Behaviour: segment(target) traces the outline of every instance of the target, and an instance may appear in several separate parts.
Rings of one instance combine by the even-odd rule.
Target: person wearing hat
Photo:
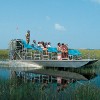
[[[26,41],[28,45],[30,41],[30,31],[28,30],[26,34]]]

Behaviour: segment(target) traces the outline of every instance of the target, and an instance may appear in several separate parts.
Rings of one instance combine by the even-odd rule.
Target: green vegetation
[[[6,49],[2,50],[0,50],[0,59],[3,60],[8,59],[8,50]]]
[[[83,49],[79,49],[79,50],[82,54],[82,58],[88,58],[88,55],[91,59],[92,58],[100,59],[100,50],[92,49],[94,50],[90,49],[92,50]],[[0,50],[0,59],[8,59],[8,50],[6,49],[2,50]]]
[[[87,58],[88,57],[93,58],[100,59],[100,50],[92,49],[89,50],[85,49],[79,49],[79,50],[82,54],[82,58]]]
[[[74,91],[73,98],[75,100],[99,100],[100,96],[100,88],[97,87],[91,84],[92,85],[88,84],[85,84],[87,85],[83,85],[78,88]]]
[[[100,96],[100,88],[97,87],[89,84],[79,85],[76,87],[74,83],[73,84],[69,84],[65,89],[58,92],[57,90],[57,86],[55,84],[54,86],[52,85],[47,86],[49,87],[42,88],[42,84],[36,84],[35,82],[35,84],[31,82],[22,82],[22,81],[18,79],[14,79],[6,80],[0,79],[0,100],[99,100]]]

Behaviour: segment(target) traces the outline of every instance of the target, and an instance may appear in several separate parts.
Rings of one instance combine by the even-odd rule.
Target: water
[[[42,67],[43,66],[39,66],[35,64],[34,65],[30,63],[31,64],[24,62],[16,62],[18,63],[15,62],[11,63],[13,62],[5,61],[0,61],[0,77],[5,78],[5,79],[10,78],[11,72],[12,71],[18,71],[16,72],[20,71],[18,72],[23,71],[28,71],[37,69],[41,69]],[[96,70],[95,68],[95,72],[96,72],[95,74],[97,75],[95,78],[94,72],[92,75],[92,73],[86,76],[85,74],[85,77],[89,79],[88,83],[89,82],[96,84],[98,86],[99,86],[100,80],[100,75],[98,71],[97,71]],[[97,66],[97,70],[99,70],[100,70],[100,69],[98,69],[100,67],[98,67]],[[93,79],[91,79],[92,76]],[[98,65],[99,66],[99,63]]]
[[[98,87],[100,87],[100,75],[96,75],[98,76],[94,78],[89,81],[91,83],[97,86]]]
[[[43,67],[35,64],[34,65],[30,63],[23,62],[17,61],[12,61],[14,62],[10,61],[0,61],[0,78],[4,79],[8,79],[12,77],[11,73],[14,71],[18,72],[27,71],[33,70],[40,69]]]
[[[10,70],[1,68],[0,71],[0,77],[6,79],[10,78]],[[0,67],[2,67],[1,65]]]
[[[11,71],[24,71],[38,69],[42,67],[40,66],[29,64],[22,62],[16,62],[18,63],[7,61],[0,61],[0,78],[5,79],[9,79],[11,75]]]
[[[42,84],[42,80],[41,79],[39,84],[39,82],[38,80],[36,84],[35,82],[36,85],[35,85],[37,88],[41,86],[39,85],[41,84],[43,85],[42,89],[43,89],[47,88],[46,89],[45,93],[43,91],[42,95],[44,93],[45,95],[46,92],[46,96],[49,92],[50,94],[48,95],[52,97],[53,95],[53,93],[54,93],[58,96],[56,97],[62,99],[67,98],[69,98],[66,100],[69,100],[71,96],[71,92],[72,94],[73,92],[77,87],[81,86],[85,86],[86,83],[93,85],[95,85],[95,86],[100,88],[100,77],[99,72],[97,71],[96,70],[97,67],[97,70],[99,69],[98,68],[100,68],[96,66],[93,70],[95,69],[95,72],[97,72],[96,74],[96,75],[93,73],[89,74],[88,78],[86,75],[86,77],[90,80],[86,81],[75,81],[75,83],[73,79],[73,82],[70,83],[67,88],[64,88],[64,91],[62,88],[60,92],[57,92],[59,88],[59,86],[57,84],[56,78],[51,82],[53,83],[49,83],[48,86],[45,84]],[[11,64],[11,62],[9,66],[9,62],[5,61],[1,62],[3,61],[0,61],[0,78],[7,79],[11,78],[11,72],[15,70],[18,72],[19,72],[19,74],[16,74],[20,76],[20,69],[23,71],[28,71],[26,70],[30,71],[28,70],[34,70],[34,66],[35,66],[35,69],[43,68],[40,66],[32,65],[33,64],[22,63],[18,62],[17,65],[16,63]],[[32,82],[34,83],[34,81],[32,81],[33,80],[28,76],[33,76],[35,75],[37,77],[41,74],[36,74],[32,73],[34,74],[28,74],[25,76],[29,75],[27,76],[29,77],[25,77],[24,81],[26,79],[28,80],[27,83],[30,79],[31,84]],[[16,82],[15,84],[19,85],[21,80],[18,80],[17,84]],[[18,66],[17,67],[16,69],[14,66],[14,64]],[[34,94],[38,92],[36,90]],[[66,96],[66,94],[68,95],[70,96]],[[21,90],[23,89],[18,88]],[[38,89],[37,89],[37,90],[41,91]],[[23,69],[20,68],[22,67]],[[11,66],[12,64],[13,66]],[[98,65],[99,67],[100,65]],[[24,74],[23,72],[22,74]],[[46,81],[44,82],[46,83]],[[19,92],[21,92],[20,90]],[[50,91],[54,91],[52,92]],[[15,68],[12,68],[13,67]],[[21,84],[22,86],[22,83]]]

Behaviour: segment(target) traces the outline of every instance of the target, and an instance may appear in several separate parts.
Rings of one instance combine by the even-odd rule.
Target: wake
[[[0,61],[0,65],[9,65],[9,61]]]
[[[2,68],[9,68],[11,70],[23,71],[27,71],[31,70],[40,69],[43,67],[41,66],[40,66],[34,63],[25,62],[17,61],[7,60],[9,61],[0,61],[0,66],[1,64]]]

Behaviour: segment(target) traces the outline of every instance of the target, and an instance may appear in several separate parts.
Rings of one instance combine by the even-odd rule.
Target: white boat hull
[[[94,59],[84,59],[80,60],[20,60],[21,62],[26,62],[30,64],[34,64],[45,67],[67,67],[65,68],[69,67],[76,68],[81,67],[85,65],[91,64],[97,61],[96,59],[92,60]],[[15,61],[15,60],[14,59],[14,61]],[[19,61],[19,60],[18,60],[18,61]]]

